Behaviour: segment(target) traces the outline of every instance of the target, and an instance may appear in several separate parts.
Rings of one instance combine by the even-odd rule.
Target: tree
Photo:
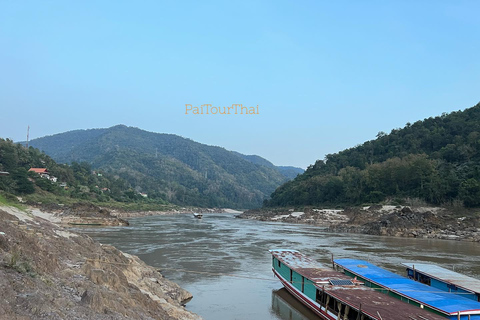
[[[35,192],[35,189],[33,183],[28,179],[27,170],[23,168],[18,168],[12,173],[12,177],[15,182],[16,188],[15,186],[15,191],[20,194],[30,194]]]
[[[462,182],[460,188],[460,197],[463,201],[465,206],[470,207],[480,206],[480,182],[473,178],[471,178],[467,180]]]

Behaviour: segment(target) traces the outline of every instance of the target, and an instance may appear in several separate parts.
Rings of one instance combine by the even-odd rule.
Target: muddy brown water
[[[200,315],[207,320],[254,320],[275,319],[290,320],[319,319],[315,315],[293,298],[273,276],[271,269],[271,257],[268,250],[274,248],[288,248],[298,250],[329,266],[332,255],[336,258],[354,258],[366,260],[395,272],[404,274],[401,262],[431,262],[480,279],[480,244],[476,243],[444,240],[386,237],[352,234],[336,234],[327,232],[322,228],[305,225],[298,225],[237,219],[231,214],[205,214],[201,221],[188,214],[156,216],[129,219],[130,227],[95,227],[79,229],[102,243],[110,244],[125,252],[137,255],[148,264],[161,269],[163,275],[191,292],[195,298],[187,304],[187,309]]]

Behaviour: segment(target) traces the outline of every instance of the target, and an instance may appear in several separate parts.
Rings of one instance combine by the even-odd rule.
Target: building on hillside
[[[49,180],[53,182],[57,182],[57,177],[51,176],[47,169],[48,168],[31,168],[28,170],[34,172],[38,174],[43,178],[49,179]]]

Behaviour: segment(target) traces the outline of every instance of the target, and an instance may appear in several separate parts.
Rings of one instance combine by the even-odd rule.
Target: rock
[[[78,234],[68,231],[48,221],[38,218],[27,220],[20,224],[12,223],[18,218],[0,210],[0,230],[6,234],[0,237],[0,313],[0,319],[93,319],[97,320],[130,319],[179,319],[192,320],[201,318],[185,309],[181,304],[192,298],[191,294],[177,285],[163,278],[161,274],[135,256],[125,254],[112,246],[99,244],[86,235]],[[20,228],[22,224],[27,228]]]
[[[86,225],[92,225],[113,226],[127,226],[129,225],[128,221],[120,218],[112,217],[76,217],[68,216],[61,219],[62,224],[79,226]]]
[[[413,213],[412,209],[410,207],[406,206],[402,208],[401,211],[401,212],[405,214],[409,213]]]

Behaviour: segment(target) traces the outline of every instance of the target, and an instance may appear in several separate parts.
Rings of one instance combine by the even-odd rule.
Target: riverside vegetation
[[[158,211],[175,209],[175,206],[159,198],[144,198],[126,181],[120,177],[109,174],[102,171],[93,171],[88,163],[57,164],[51,157],[32,147],[26,148],[8,139],[0,139],[0,171],[10,173],[5,176],[0,175],[0,194],[11,203],[17,203],[21,202],[27,205],[63,205],[67,207],[80,202],[92,202],[105,207],[109,207],[121,210],[154,210]],[[59,180],[54,182],[34,172],[28,171],[31,167],[40,167],[47,168],[50,174]]]
[[[270,199],[264,202],[264,208],[292,206],[318,206],[322,207],[349,206],[356,206],[366,203],[379,203],[388,199],[401,206],[406,198],[415,198],[434,205],[452,205],[470,207],[480,207],[480,103],[473,107],[465,110],[430,118],[410,124],[401,129],[393,129],[389,135],[381,131],[375,139],[335,154],[330,154],[308,167],[305,172],[275,190]]]

